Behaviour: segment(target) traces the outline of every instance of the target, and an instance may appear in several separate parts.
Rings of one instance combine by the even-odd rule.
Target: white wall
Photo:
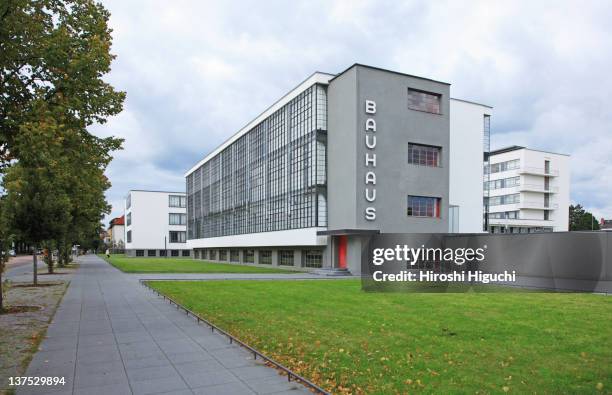
[[[112,228],[112,238],[111,242],[118,246],[121,241],[125,246],[125,229],[124,225],[114,225]]]
[[[317,231],[326,229],[324,228],[304,228],[302,229],[297,229],[236,235],[196,239],[188,240],[188,245],[190,249],[196,248],[243,247],[267,247],[272,246],[276,247],[285,246],[323,246],[327,245],[327,236],[318,236]]]
[[[186,213],[186,208],[169,207],[169,195],[178,195],[185,196],[184,193],[161,192],[147,191],[130,191],[131,199],[131,208],[125,208],[125,214],[126,232],[132,230],[131,243],[127,243],[127,235],[126,238],[126,249],[164,249],[164,238],[166,238],[166,249],[187,249],[187,243],[169,243],[169,231],[186,231],[186,225],[169,225],[169,213]],[[127,225],[128,213],[131,213],[131,225]]]
[[[450,99],[450,164],[442,164],[450,166],[449,197],[449,204],[458,206],[458,224],[456,228],[459,233],[483,233],[483,159],[484,115],[492,115],[492,110],[489,106],[454,99]]]

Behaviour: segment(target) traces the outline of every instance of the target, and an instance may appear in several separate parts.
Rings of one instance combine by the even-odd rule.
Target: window
[[[176,195],[169,195],[169,207],[174,207],[185,208],[186,206],[186,196]]]
[[[190,250],[182,250],[182,256],[185,257],[189,257],[190,255]]]
[[[492,190],[512,187],[520,185],[520,177],[518,176],[516,177],[507,178],[503,179],[495,180],[488,181],[488,185],[485,181],[484,187],[486,191],[488,189]]]
[[[441,199],[434,197],[412,196],[408,195],[408,202],[407,215],[415,217],[431,217],[440,218],[440,203]]]
[[[432,167],[440,167],[440,158],[441,148],[434,146],[423,145],[408,143],[408,163],[413,164]]]
[[[144,250],[136,250],[136,256],[139,257],[144,257]]]
[[[156,255],[156,250],[147,250],[147,256],[151,257],[155,257]]]
[[[240,257],[239,250],[230,250],[230,261],[233,262],[238,262],[240,261]]]
[[[436,93],[427,92],[415,89],[408,88],[408,108],[414,110],[427,112],[437,114],[441,113],[440,105],[441,99],[441,95]]]
[[[171,256],[174,257],[178,257],[179,255],[179,250],[171,250]]]
[[[159,250],[159,255],[160,257],[164,256],[163,257],[167,256],[167,251],[165,250]]]
[[[132,241],[132,231],[130,230],[131,231],[127,231],[127,237],[126,235],[127,241],[127,243],[131,243]]]
[[[186,214],[182,213],[170,213],[169,216],[169,224],[172,225],[186,225]]]
[[[131,206],[131,194],[128,194],[126,201],[126,209],[129,209]]]
[[[212,249],[210,251],[210,260],[216,260],[216,250]]]
[[[219,260],[222,261],[227,261],[227,250],[219,250]]]
[[[272,251],[268,250],[260,250],[259,253],[259,264],[272,264]]]
[[[488,201],[489,206],[494,206],[499,205],[510,204],[519,203],[520,201],[520,194],[516,193],[518,194],[504,195],[500,196],[490,197]]]
[[[519,219],[519,216],[518,211],[510,211],[506,212],[502,212],[490,213],[489,216],[492,219]]]
[[[322,250],[304,250],[303,253],[303,267],[314,268],[322,268]]]
[[[169,242],[172,243],[185,243],[186,241],[186,231],[170,231],[169,234]]]
[[[132,212],[128,213],[126,218],[127,226],[130,226],[132,221],[131,217],[131,213]]]
[[[496,173],[505,171],[510,170],[518,169],[520,166],[520,162],[519,158],[514,160],[492,164],[489,165],[490,174],[491,173]]]
[[[293,266],[294,264],[294,251],[292,250],[280,250],[279,253],[279,265],[286,266]]]
[[[244,259],[245,263],[254,263],[254,255],[255,257],[254,250],[252,249],[246,249],[248,250],[244,250]]]

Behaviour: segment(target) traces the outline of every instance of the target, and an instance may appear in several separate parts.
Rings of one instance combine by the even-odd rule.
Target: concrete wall
[[[483,156],[484,122],[484,115],[492,115],[492,108],[487,106],[455,99],[450,99],[450,106],[451,115],[450,120],[450,156],[449,197],[450,205],[458,206],[457,218],[458,222],[455,227],[457,233],[476,233],[483,232],[483,178],[482,174],[484,161]]]
[[[449,176],[449,85],[438,82],[363,66],[356,65],[331,81],[328,90],[329,106],[328,143],[328,177],[329,229],[359,228],[366,229],[378,229],[382,232],[448,232]],[[408,143],[428,144],[442,147],[442,166],[437,168],[407,164]],[[441,197],[441,218],[420,218],[407,216],[407,195]],[[441,114],[434,114],[408,109],[408,87],[441,94]],[[365,166],[366,153],[376,153],[376,200],[370,204],[365,197],[365,176],[371,168]],[[377,121],[376,149],[368,149],[365,144],[365,130],[366,120],[371,117]],[[365,113],[365,100],[376,101],[377,111],[373,116]],[[370,221],[365,218],[365,211],[368,206],[376,207],[376,220]]]

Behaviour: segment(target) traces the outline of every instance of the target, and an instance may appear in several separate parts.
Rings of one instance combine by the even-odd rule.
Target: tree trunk
[[[33,253],[33,284],[36,286],[38,284],[37,277],[38,273],[37,272],[37,257],[36,252],[37,254],[36,247],[35,246]]]
[[[3,280],[2,276],[4,268],[4,261],[0,262],[0,313],[4,311],[4,306],[3,302],[4,302],[3,298],[4,294],[3,284]],[[0,258],[0,259],[4,259],[2,258]]]
[[[48,268],[48,272],[49,274],[53,274],[54,270],[53,265],[53,260],[52,251],[50,245],[47,245],[46,250],[47,251],[46,262]]]

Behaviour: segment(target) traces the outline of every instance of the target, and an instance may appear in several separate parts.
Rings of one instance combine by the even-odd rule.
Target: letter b
[[[376,102],[371,100],[366,100],[365,103],[365,109],[366,113],[371,114],[375,114],[376,112]]]

